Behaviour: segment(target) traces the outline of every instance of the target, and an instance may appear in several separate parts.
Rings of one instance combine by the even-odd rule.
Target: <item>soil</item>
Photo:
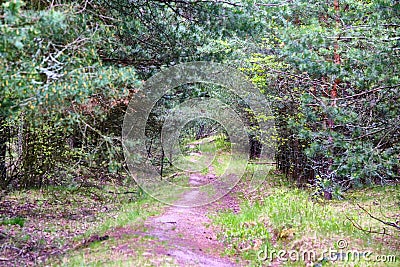
[[[202,193],[198,190],[198,186],[209,182],[218,178],[213,174],[213,170],[210,166],[209,174],[205,175],[198,173],[192,173],[189,178],[189,184],[193,186],[193,189],[183,194],[177,202],[177,206],[171,206],[160,216],[149,218],[144,225],[147,230],[146,235],[154,238],[164,244],[156,247],[149,248],[147,252],[158,256],[167,256],[172,257],[178,266],[242,266],[245,264],[240,260],[223,256],[224,250],[224,245],[218,240],[209,216],[220,210],[232,209],[235,213],[239,210],[239,206],[233,197],[228,194],[218,201],[208,205],[197,207],[179,207],[179,202],[183,200],[185,204],[200,197]]]
[[[141,228],[121,227],[108,232],[103,236],[94,235],[83,243],[79,241],[77,246],[73,239],[83,234],[91,227],[102,224],[96,214],[113,212],[117,210],[119,206],[112,204],[101,204],[94,198],[97,194],[84,191],[79,194],[70,195],[66,192],[54,192],[54,197],[48,199],[43,193],[27,197],[7,197],[0,200],[0,216],[12,218],[18,217],[27,218],[23,227],[16,225],[0,225],[0,266],[30,266],[43,265],[49,258],[63,257],[68,251],[88,246],[91,242],[102,241],[106,242],[110,238],[118,240],[118,244],[113,250],[126,259],[138,256],[141,251],[142,256],[151,259],[152,266],[168,265],[179,266],[247,266],[242,260],[224,256],[225,245],[216,238],[217,229],[213,225],[209,217],[219,211],[229,209],[235,212],[239,212],[239,206],[235,198],[230,193],[217,201],[205,206],[185,208],[179,206],[179,202],[186,203],[194,202],[204,194],[198,187],[215,181],[215,190],[218,190],[218,178],[210,166],[209,174],[191,173],[189,177],[189,183],[192,187],[182,195],[176,202],[177,206],[168,206],[161,215],[148,218]],[[83,226],[82,221],[86,222]]]

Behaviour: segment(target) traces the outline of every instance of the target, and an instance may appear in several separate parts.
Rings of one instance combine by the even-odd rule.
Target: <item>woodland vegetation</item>
[[[1,29],[2,33],[1,54],[1,185],[4,190],[70,183],[78,177],[94,171],[106,175],[119,175],[124,168],[119,141],[123,113],[131,91],[139,86],[141,82],[162,68],[184,62],[198,60],[211,60],[235,66],[248,74],[274,106],[278,137],[277,167],[300,185],[308,183],[319,185],[338,194],[352,187],[393,182],[399,178],[400,136],[399,125],[399,4],[395,1],[350,1],[318,3],[299,1],[284,1],[273,3],[265,1],[50,1],[11,1],[2,3]],[[180,93],[162,98],[165,105],[174,106],[174,100],[208,95],[206,88],[183,88]],[[155,112],[148,131],[156,131],[160,115]]]
[[[184,62],[201,61],[219,62],[238,69],[247,75],[272,105],[276,129],[276,170],[285,175],[290,184],[302,188],[310,187],[314,197],[341,200],[353,189],[398,184],[400,177],[400,4],[397,0],[338,0],[313,2],[302,0],[151,0],[30,0],[2,0],[0,10],[0,176],[1,199],[12,192],[38,188],[61,187],[76,189],[91,188],[96,190],[109,183],[123,185],[128,193],[134,182],[127,172],[121,142],[121,134],[124,114],[131,95],[138,92],[145,80],[161,70]],[[211,86],[187,85],[163,97],[152,111],[146,130],[149,156],[161,171],[169,162],[160,145],[160,131],[166,111],[188,98],[217,96],[235,108],[250,126],[251,120],[241,99]],[[214,122],[201,118],[185,129],[186,138],[194,140],[224,133]],[[256,158],[262,145],[257,139],[257,133],[249,133],[252,158]],[[383,219],[383,223],[400,231],[399,221]]]

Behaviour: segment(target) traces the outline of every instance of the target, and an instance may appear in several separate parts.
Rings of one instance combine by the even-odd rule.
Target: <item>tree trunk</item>
[[[257,140],[254,136],[251,136],[250,139],[250,159],[255,159],[260,158],[262,146],[261,142]]]
[[[330,96],[332,101],[331,104],[334,107],[336,107],[336,101],[338,93],[337,94],[338,88],[338,86],[340,82],[340,79],[336,77],[334,80]],[[339,36],[338,36],[334,43],[334,62],[337,66],[341,64],[341,58],[339,52],[338,53],[339,47]],[[336,15],[335,21],[336,23],[335,27],[340,27],[340,11],[339,0],[334,0],[334,7]],[[333,118],[329,118],[328,123],[329,129],[332,131],[334,127],[334,122]],[[333,160],[331,157],[329,160],[329,167],[330,169],[333,164]],[[329,137],[329,143],[333,143],[332,137]],[[332,154],[333,156],[333,149],[331,149]]]
[[[7,186],[7,176],[6,159],[6,155],[8,136],[7,129],[5,125],[5,121],[4,118],[0,118],[0,180],[1,178],[0,186],[3,188]]]
[[[161,151],[161,155],[160,166],[160,175],[162,181],[163,172],[164,162],[165,153],[164,155],[164,150],[162,147]]]
[[[332,106],[336,106],[337,90],[337,88],[340,82],[340,80],[339,78],[335,78],[333,86],[331,92]],[[339,35],[338,37],[335,41],[334,46],[334,63],[338,65],[342,64],[341,63],[341,60],[339,52],[338,53],[339,47],[339,39],[338,41]],[[336,14],[336,27],[340,27],[340,11],[339,0],[334,0],[334,7]]]
[[[17,146],[18,152],[18,157],[17,159],[19,163],[22,161],[23,153],[24,132],[24,128],[25,118],[24,111],[23,113],[21,113],[20,123],[18,129],[18,135],[17,133],[18,138],[18,142]]]

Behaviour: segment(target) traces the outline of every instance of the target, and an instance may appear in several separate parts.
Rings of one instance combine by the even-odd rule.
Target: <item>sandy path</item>
[[[162,215],[149,218],[144,225],[148,230],[145,234],[165,243],[162,247],[152,248],[151,254],[162,255],[172,257],[178,266],[240,266],[235,260],[221,256],[224,251],[223,244],[217,240],[216,235],[210,226],[211,222],[207,215],[214,213],[220,209],[230,208],[237,210],[237,205],[230,196],[226,196],[220,202],[209,205],[199,207],[183,208],[185,207],[170,206]],[[197,186],[207,183],[217,178],[212,172],[212,168],[210,168],[210,174],[204,175],[197,173],[192,173],[189,178],[189,183],[193,186]],[[180,198],[186,202],[201,197],[201,192],[195,187],[186,193]],[[177,204],[180,204],[178,199]]]

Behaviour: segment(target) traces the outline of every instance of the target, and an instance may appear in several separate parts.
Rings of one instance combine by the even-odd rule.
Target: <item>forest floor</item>
[[[112,246],[108,245],[88,248],[82,251],[72,259],[64,260],[64,264],[69,265],[90,264],[128,266],[241,266],[247,265],[244,261],[237,257],[224,256],[225,250],[223,243],[218,240],[216,232],[219,230],[213,226],[210,216],[216,216],[218,212],[227,211],[238,212],[240,208],[237,201],[230,195],[226,195],[217,201],[208,205],[188,207],[182,207],[181,203],[195,203],[205,194],[198,187],[213,182],[219,178],[215,175],[214,168],[210,165],[207,172],[190,173],[186,182],[191,187],[180,195],[175,201],[175,205],[165,206],[160,214],[149,217],[139,225],[129,225],[116,228],[106,233],[112,241]],[[197,161],[192,158],[193,163]]]
[[[83,265],[140,266],[243,266],[245,262],[238,258],[223,256],[225,249],[222,242],[218,241],[215,227],[209,217],[223,211],[239,212],[238,202],[229,194],[209,205],[196,207],[180,207],[178,202],[194,203],[206,193],[200,191],[198,186],[207,184],[218,179],[211,164],[206,172],[191,173],[174,179],[181,180],[192,188],[182,193],[177,192],[176,205],[168,206],[147,197],[126,204],[129,194],[118,193],[112,194],[118,187],[109,190],[86,187],[73,188],[51,188],[16,192],[5,196],[0,202],[0,214],[3,219],[0,225],[0,266],[25,266],[48,265],[79,266]],[[115,199],[111,203],[106,200]]]
[[[175,182],[192,185],[189,190],[172,192],[176,205],[167,206],[135,189],[107,182],[94,186],[87,181],[81,181],[77,187],[50,187],[39,190],[17,191],[4,196],[0,200],[0,266],[47,266],[51,265],[70,266],[281,266],[397,266],[400,259],[400,233],[390,227],[386,227],[359,208],[364,207],[370,214],[388,221],[400,220],[399,208],[400,204],[399,185],[363,188],[346,193],[343,200],[312,199],[310,190],[296,188],[281,175],[269,173],[264,184],[254,192],[244,192],[246,176],[241,180],[231,193],[208,205],[188,208],[179,207],[180,201],[187,203],[203,197],[204,192],[195,187],[217,180],[230,156],[222,154],[204,171],[174,177]],[[317,253],[318,259],[302,259],[288,260],[287,256],[279,258],[273,251]],[[348,252],[361,252],[360,260],[342,258]],[[334,249],[336,258],[319,256],[327,248]],[[373,255],[367,260],[365,256],[367,252]]]
[[[146,248],[147,255],[157,255],[158,258],[170,257],[170,262],[182,266],[235,266],[239,263],[235,259],[222,256],[225,249],[222,243],[218,241],[216,234],[209,216],[212,214],[216,215],[219,210],[228,210],[237,211],[239,207],[236,201],[229,195],[222,198],[221,200],[210,205],[197,207],[180,207],[179,202],[184,199],[185,203],[193,201],[194,203],[203,193],[195,187],[184,193],[177,202],[177,205],[170,206],[161,215],[149,218],[144,224],[146,231],[138,234],[143,237],[144,236],[154,238],[155,244]],[[189,175],[189,184],[195,186],[208,183],[217,178],[210,169],[209,174],[193,173]]]

